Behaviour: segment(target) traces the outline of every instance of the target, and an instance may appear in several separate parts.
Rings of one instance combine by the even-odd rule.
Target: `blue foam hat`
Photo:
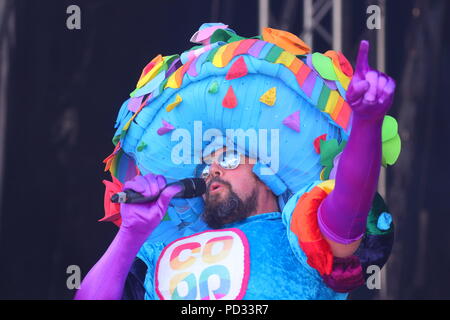
[[[326,134],[327,139],[346,140],[351,129],[351,110],[345,99],[345,91],[348,87],[351,77],[340,56],[329,52],[316,58],[307,49],[300,55],[289,51],[295,44],[295,36],[283,31],[271,32],[268,37],[244,38],[238,36],[221,39],[221,31],[233,32],[223,24],[209,36],[217,42],[195,47],[179,56],[156,57],[145,67],[137,86],[119,110],[113,142],[117,146],[109,162],[109,169],[115,177],[124,182],[139,173],[144,175],[150,172],[163,175],[170,181],[195,176],[205,150],[220,145],[218,137],[223,137],[222,141],[230,141],[234,147],[258,161],[252,170],[278,196],[282,205],[288,196],[314,181],[319,180],[324,169],[320,161],[320,155],[314,145],[319,136]],[[203,208],[202,199],[175,200],[166,219],[177,225],[194,227]],[[214,27],[218,25],[203,25],[202,29]]]

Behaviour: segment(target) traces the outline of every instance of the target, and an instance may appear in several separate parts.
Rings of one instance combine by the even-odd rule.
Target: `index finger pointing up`
[[[370,69],[368,61],[369,49],[369,42],[365,40],[362,40],[360,44],[359,50],[356,62],[355,75],[359,76],[360,78],[364,79],[366,74]]]

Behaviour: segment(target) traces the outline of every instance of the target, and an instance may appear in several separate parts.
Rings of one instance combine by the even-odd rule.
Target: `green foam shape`
[[[401,141],[400,137],[397,133],[396,136],[388,141],[382,143],[382,164],[383,166],[392,165],[396,162],[400,154],[401,150]]]
[[[208,89],[208,92],[212,94],[213,94],[217,93],[219,88],[219,83],[218,85],[217,81],[215,81],[211,83]]]
[[[395,118],[394,118],[390,116],[385,116],[382,127],[382,142],[385,142],[392,139],[397,135],[398,131],[398,124]]]
[[[137,146],[137,151],[140,152],[144,150],[147,146],[147,145],[146,143],[142,141],[138,147]]]
[[[338,81],[338,79],[334,70],[333,64],[332,60],[328,57],[319,53],[314,53],[312,56],[312,63],[315,69],[320,75],[322,78],[333,81]]]

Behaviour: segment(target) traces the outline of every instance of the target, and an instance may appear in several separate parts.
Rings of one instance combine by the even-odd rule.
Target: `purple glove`
[[[122,223],[121,228],[126,229],[137,235],[141,235],[146,239],[159,224],[166,212],[170,201],[176,193],[180,192],[180,187],[175,187],[171,186],[163,191],[157,200],[149,203],[135,204],[121,204],[121,213]],[[142,194],[143,196],[148,197],[156,195],[166,186],[166,181],[164,177],[160,175],[149,174],[145,176],[137,176],[132,180],[125,182],[123,190],[132,190]]]
[[[121,204],[121,210],[122,224],[115,238],[103,256],[90,271],[81,284],[80,288],[75,295],[75,299],[99,299],[108,300],[121,299],[126,278],[133,262],[139,250],[148,237],[158,225],[167,210],[170,201],[180,190],[180,186],[171,186],[165,189],[166,183],[164,176],[156,176],[152,174],[144,176],[137,176],[132,180],[125,183],[124,189],[131,189],[146,196],[158,195],[162,189],[163,190],[157,200],[151,203],[135,204]]]
[[[335,188],[320,206],[318,217],[320,229],[325,237],[340,244],[349,244],[358,240],[364,235],[366,228],[366,222],[377,187],[381,163],[381,130],[384,117],[392,105],[395,89],[395,81],[383,73],[370,69],[368,62],[369,43],[363,40],[360,45],[356,66],[356,70],[347,92],[347,99],[353,111],[352,130],[347,144],[341,156],[337,167]]]

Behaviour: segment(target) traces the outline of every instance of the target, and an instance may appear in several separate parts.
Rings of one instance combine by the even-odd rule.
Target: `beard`
[[[209,227],[216,229],[220,228],[227,224],[245,219],[253,212],[256,210],[257,204],[257,192],[255,186],[250,195],[247,199],[243,200],[233,191],[231,184],[218,178],[214,178],[207,184],[207,191],[205,197],[205,207],[202,216],[203,220],[207,223]],[[212,195],[209,192],[209,187],[214,182],[219,182],[229,191],[225,194],[224,192]]]

